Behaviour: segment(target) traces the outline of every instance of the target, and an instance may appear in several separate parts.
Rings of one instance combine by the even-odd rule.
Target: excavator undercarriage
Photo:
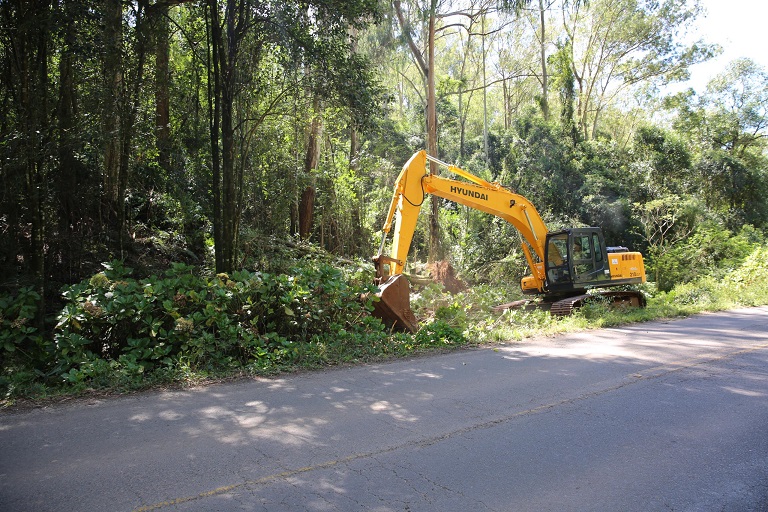
[[[584,293],[572,296],[551,298],[545,297],[538,301],[525,299],[499,305],[492,308],[495,313],[513,309],[540,309],[549,311],[554,316],[568,316],[587,304],[600,302],[616,308],[640,308],[646,306],[646,299],[642,292],[634,290],[616,291],[609,291],[601,290],[590,293]]]

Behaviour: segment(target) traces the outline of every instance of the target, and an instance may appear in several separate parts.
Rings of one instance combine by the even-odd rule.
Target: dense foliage
[[[193,268],[183,264],[173,264],[163,278],[131,279],[129,271],[116,262],[86,282],[69,287],[63,294],[67,302],[58,317],[54,357],[64,380],[77,382],[92,375],[94,362],[105,360],[116,361],[123,371],[143,373],[159,366],[176,365],[183,362],[193,368],[235,368],[251,365],[262,365],[269,360],[290,361],[298,355],[296,344],[331,341],[347,329],[362,334],[367,327],[364,317],[368,310],[359,298],[361,290],[350,286],[340,271],[330,266],[296,266],[291,276],[241,271],[206,278],[194,274]]]
[[[426,327],[414,337],[390,333],[369,315],[370,265],[359,263],[374,253],[399,167],[418,149],[426,148],[482,177],[508,186],[532,200],[550,228],[601,225],[609,245],[624,245],[644,253],[653,301],[692,309],[696,303],[751,304],[762,301],[751,289],[768,287],[763,264],[768,226],[768,166],[765,141],[768,127],[768,73],[749,59],[734,60],[702,90],[673,91],[668,85],[685,78],[689,67],[712,56],[718,49],[701,41],[685,45],[679,37],[703,14],[697,2],[622,0],[496,2],[491,0],[298,2],[155,0],[12,0],[0,3],[0,347],[3,386],[11,396],[39,386],[135,386],[236,371],[251,372],[389,355],[420,347],[449,346],[502,336],[508,324],[555,328],[556,321],[539,313],[490,314],[490,305],[514,299],[515,284],[527,270],[514,227],[475,210],[440,201],[420,219],[411,254],[414,260],[447,258],[472,287],[460,301],[428,287],[416,300]]]
[[[104,265],[104,270],[63,290],[64,303],[58,314],[53,338],[45,336],[29,323],[35,315],[36,294],[24,289],[13,299],[4,298],[0,310],[4,328],[0,348],[6,372],[0,382],[8,394],[27,393],[46,383],[46,378],[66,384],[71,391],[100,387],[132,389],[152,384],[194,381],[203,376],[229,375],[233,373],[266,374],[299,366],[311,367],[412,352],[420,348],[438,347],[465,342],[459,330],[438,320],[414,336],[388,333],[381,321],[371,316],[374,287],[369,273],[349,264],[344,270],[316,260],[296,260],[288,273],[272,274],[264,272],[237,271],[230,274],[200,275],[193,266],[175,263],[162,275],[137,280],[119,260]]]

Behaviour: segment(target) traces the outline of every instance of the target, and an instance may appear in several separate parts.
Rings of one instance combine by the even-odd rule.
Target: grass
[[[768,275],[747,271],[747,279],[736,271],[720,279],[708,277],[696,282],[680,285],[670,292],[657,292],[650,283],[642,288],[648,299],[648,307],[641,309],[615,309],[601,303],[588,304],[570,317],[554,317],[544,310],[511,310],[498,314],[491,309],[495,305],[509,301],[509,291],[481,285],[456,295],[446,294],[439,285],[429,285],[413,298],[412,305],[418,317],[422,319],[422,329],[415,335],[382,331],[373,329],[364,334],[342,331],[331,341],[325,338],[295,344],[289,359],[273,358],[227,368],[201,368],[186,364],[182,358],[147,375],[126,374],[113,362],[105,361],[101,379],[75,383],[58,382],[24,367],[5,366],[1,381],[4,397],[0,402],[0,409],[20,404],[39,404],[81,396],[116,394],[161,387],[183,388],[229,379],[276,375],[283,373],[317,370],[334,366],[378,361],[494,343],[520,342],[531,337],[548,336],[655,320],[684,317],[707,311],[716,311],[768,304]]]
[[[768,275],[751,274],[754,278],[747,281],[740,280],[738,273],[732,273],[722,279],[707,277],[696,282],[680,285],[669,292],[657,292],[651,283],[640,287],[648,301],[646,308],[613,308],[606,304],[598,302],[588,304],[569,317],[556,318],[541,310],[509,310],[501,314],[493,313],[483,297],[477,297],[477,293],[484,294],[486,289],[471,290],[456,296],[447,297],[434,290],[427,293],[433,303],[437,305],[431,315],[442,318],[457,329],[462,329],[466,338],[478,343],[519,341],[536,336],[550,336],[589,329],[602,328],[656,320],[685,317],[704,312],[720,311],[742,307],[768,305]],[[430,314],[430,310],[422,305],[421,315]],[[458,304],[471,304],[479,306],[456,308]],[[506,302],[497,298],[497,303]]]

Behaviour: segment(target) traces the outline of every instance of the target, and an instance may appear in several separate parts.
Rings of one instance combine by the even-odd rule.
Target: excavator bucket
[[[388,277],[379,284],[380,292],[375,295],[380,299],[374,302],[374,316],[381,319],[385,324],[395,329],[406,331],[415,332],[418,330],[418,321],[410,307],[410,286],[406,277],[401,274]]]

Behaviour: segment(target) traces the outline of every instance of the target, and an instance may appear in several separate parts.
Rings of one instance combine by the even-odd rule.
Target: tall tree
[[[424,41],[424,47],[420,48],[417,44],[412,24],[406,16],[400,0],[393,0],[393,4],[401,30],[424,81],[425,96],[426,100],[425,119],[427,147],[427,153],[435,157],[439,157],[437,135],[437,103],[435,75],[436,71],[435,52],[435,36],[437,28],[438,0],[431,0],[423,7],[416,5],[411,8],[419,13],[419,17],[426,19],[426,37]],[[439,217],[439,199],[435,197],[430,197],[429,240],[429,260],[433,261],[442,258],[442,248],[440,242]],[[430,172],[436,174],[438,170],[437,164],[430,162]]]
[[[146,54],[149,46],[145,4],[129,2],[125,11],[121,0],[103,0],[104,32],[105,44],[103,66],[104,89],[103,106],[105,142],[103,160],[103,177],[105,217],[116,228],[121,256],[124,250],[127,229],[125,200],[128,187],[133,143],[144,83]]]
[[[52,8],[50,0],[10,1],[0,3],[0,14],[5,28],[1,33],[5,73],[11,99],[12,117],[5,113],[3,121],[3,143],[15,146],[13,158],[5,167],[11,178],[21,185],[21,207],[12,211],[10,221],[29,225],[29,242],[22,252],[30,261],[29,269],[34,277],[34,287],[40,298],[41,306],[44,302],[46,269],[45,258],[45,216],[44,205],[47,193],[47,176],[51,153],[50,149],[51,135],[49,115],[49,54]],[[44,309],[39,308],[38,325],[42,327]],[[15,128],[16,133],[8,132],[9,124]]]
[[[210,21],[210,47],[212,66],[213,95],[209,101],[212,105],[211,136],[213,176],[215,259],[217,272],[229,272],[234,268],[235,252],[237,245],[239,215],[241,211],[238,201],[237,185],[240,181],[235,164],[235,102],[238,86],[242,84],[243,78],[238,72],[240,59],[244,50],[243,45],[253,14],[251,2],[245,1],[227,0],[222,7],[217,0],[208,0],[207,5]]]
[[[766,146],[765,142],[768,138],[768,72],[750,59],[742,58],[729,63],[725,70],[708,83],[703,100],[703,106],[707,113],[706,117],[713,148],[727,150],[733,157],[745,158],[749,151],[761,152]]]
[[[166,173],[170,172],[171,121],[170,114],[170,36],[169,5],[158,2],[151,14],[152,34],[154,43],[155,65],[155,134],[159,165]]]
[[[320,99],[316,94],[313,100],[310,125],[308,133],[307,147],[304,162],[304,175],[310,181],[301,193],[299,208],[299,236],[303,239],[308,239],[311,233],[314,216],[314,203],[316,194],[316,190],[312,180],[312,173],[318,167],[320,155],[320,146],[322,134],[322,123]]]
[[[439,26],[441,19],[455,17],[462,15],[469,17],[471,21],[477,16],[483,18],[489,7],[484,4],[476,13],[463,10],[450,10],[441,14],[441,7],[450,7],[450,3],[442,4],[436,0],[430,0],[423,5],[416,2],[410,5],[409,18],[400,0],[393,0],[393,5],[402,35],[420,72],[424,84],[426,140],[428,154],[439,158],[436,79],[437,67],[435,55],[435,46],[436,34],[445,28],[444,24]],[[439,208],[440,200],[435,197],[430,197],[431,205],[429,223],[429,261],[443,258],[443,251],[440,240]],[[503,9],[518,11],[532,0],[502,0],[497,5]],[[424,21],[424,33],[421,39],[422,47],[418,43],[417,32],[413,25],[412,18]],[[436,163],[430,161],[430,173],[438,173],[438,167]],[[483,22],[480,36],[484,37],[485,26]],[[487,132],[484,138],[487,158]],[[483,95],[487,85],[483,79]],[[483,65],[485,65],[485,52],[483,47]]]
[[[122,120],[124,113],[125,88],[123,64],[123,9],[121,0],[104,0],[103,7],[104,32],[103,37],[105,42],[103,66],[104,90],[104,129],[105,139],[104,143],[103,172],[104,207],[109,215],[113,210],[116,216],[118,210],[122,209],[122,198],[119,191],[120,175],[121,136]]]
[[[538,4],[530,16],[532,25],[534,25],[538,47],[539,60],[538,65],[539,72],[535,74],[539,83],[541,90],[541,94],[538,102],[540,106],[544,119],[548,121],[550,116],[550,103],[549,99],[550,79],[550,72],[548,68],[550,56],[547,50],[553,44],[552,37],[548,31],[547,27],[548,19],[548,12],[550,12],[555,4],[555,0],[538,0]],[[560,0],[564,8],[578,8],[582,3],[588,6],[588,0]],[[519,10],[522,6],[517,7]]]
[[[621,93],[638,84],[658,82],[663,83],[685,78],[690,66],[711,56],[712,48],[699,42],[687,46],[680,43],[677,35],[691,24],[701,12],[697,1],[691,5],[673,0],[658,2],[647,2],[643,0],[592,0],[588,3],[568,2],[563,3],[564,25],[572,52],[571,60],[578,91],[577,118],[582,137],[591,138],[597,133],[601,114]]]
[[[266,101],[251,92],[265,87],[259,78],[275,65],[291,70],[311,67],[304,79],[311,82],[309,88],[319,100],[333,95],[350,99],[350,109],[360,111],[370,108],[372,96],[364,90],[371,84],[363,61],[350,56],[349,26],[361,28],[374,19],[375,3],[371,0],[362,0],[340,4],[318,0],[303,2],[264,3],[259,0],[208,0],[206,6],[209,19],[210,69],[210,120],[216,269],[222,273],[234,269],[243,203],[243,186],[253,135],[287,90]],[[304,160],[305,165],[316,165],[316,148],[310,147]],[[311,212],[313,199],[308,194],[304,198],[306,209]],[[303,229],[309,230],[310,221],[305,214]]]
[[[553,86],[558,92],[560,103],[560,123],[564,132],[569,136],[575,144],[578,140],[579,133],[574,121],[574,107],[576,99],[575,86],[575,80],[571,58],[572,54],[569,41],[566,41],[559,45],[556,53],[552,55],[550,60],[553,68]]]
[[[547,30],[547,13],[551,8],[555,0],[538,0],[538,5],[531,12],[529,16],[530,21],[533,26],[538,46],[538,51],[539,57],[537,79],[539,82],[541,91],[539,99],[539,103],[544,119],[548,121],[550,114],[549,89],[549,71],[547,65],[547,47],[551,44]]]

